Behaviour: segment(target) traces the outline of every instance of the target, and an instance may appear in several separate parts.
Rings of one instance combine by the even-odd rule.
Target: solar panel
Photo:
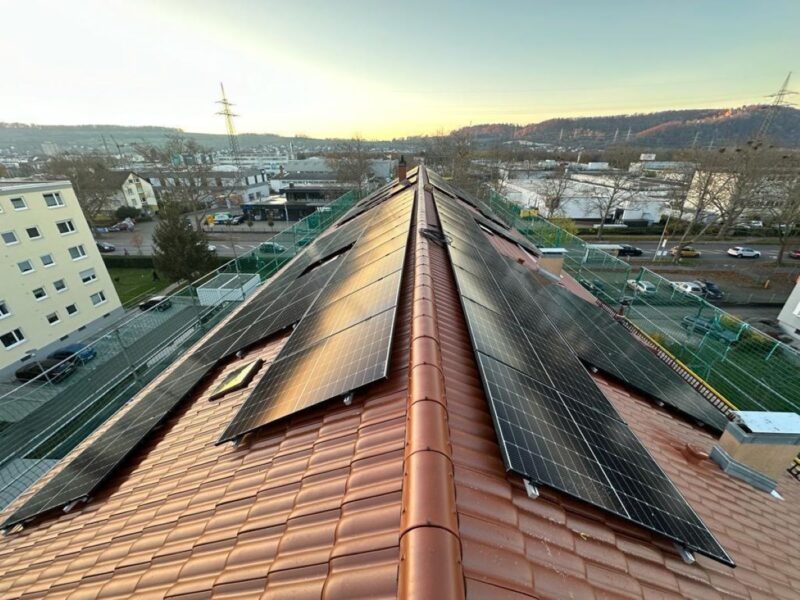
[[[622,326],[601,309],[575,296],[568,291],[557,286],[547,285],[534,297],[558,325],[559,330],[572,345],[582,360],[625,383],[703,423],[721,432],[727,424],[727,418],[699,394],[673,370],[636,339]]]
[[[144,439],[176,406],[207,373],[214,366],[214,362],[202,362],[193,355],[181,369],[144,396],[106,430],[102,433],[38,491],[21,507],[6,520],[2,527],[7,528],[41,514],[86,497],[113,472],[114,468],[140,444]]]
[[[478,353],[479,368],[489,397],[506,464],[513,470],[530,478],[535,482],[553,487],[663,535],[695,551],[732,566],[733,562],[654,460],[624,422],[592,408],[482,353]]]
[[[707,556],[730,565],[734,564],[599,389],[541,308],[534,301],[508,261],[501,256],[484,235],[479,247],[471,251],[469,245],[448,245],[456,281],[483,382],[507,467],[536,483],[553,487],[661,534]],[[475,239],[470,231],[478,228],[477,222],[453,224],[447,211],[439,211],[443,229],[448,236],[460,229],[460,239]],[[487,299],[486,306],[472,300]]]
[[[394,307],[295,353],[281,358],[273,364],[219,439],[219,443],[230,441],[259,427],[324,401],[349,392],[386,376],[388,365],[395,311]]]

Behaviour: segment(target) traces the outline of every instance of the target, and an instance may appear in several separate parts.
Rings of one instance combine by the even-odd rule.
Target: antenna
[[[781,87],[777,93],[766,96],[773,98],[772,104],[768,108],[764,119],[755,137],[754,142],[763,142],[777,114],[782,106],[790,106],[792,103],[785,100],[786,96],[798,93],[787,89],[792,73],[793,72],[789,72]]]

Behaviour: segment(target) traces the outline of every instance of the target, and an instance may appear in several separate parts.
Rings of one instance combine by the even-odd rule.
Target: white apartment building
[[[122,313],[121,303],[69,181],[43,182],[0,180],[0,316],[0,373],[12,372],[32,357],[41,358],[62,345],[76,342],[109,324],[111,318]]]

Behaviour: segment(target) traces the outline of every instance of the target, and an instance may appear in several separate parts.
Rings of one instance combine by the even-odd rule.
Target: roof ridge
[[[424,168],[420,168],[417,184],[414,244],[411,350],[409,360],[409,390],[402,490],[402,512],[400,534],[400,558],[398,598],[465,598],[465,587],[461,556],[461,545],[455,498],[455,485],[438,328],[429,255],[429,240],[416,232],[428,224],[426,204],[432,197]]]

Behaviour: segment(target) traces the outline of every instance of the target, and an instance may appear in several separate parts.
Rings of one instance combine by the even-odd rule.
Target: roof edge
[[[434,299],[428,240],[416,232],[427,225],[426,201],[432,193],[426,189],[427,173],[420,167],[417,184],[414,242],[416,249],[414,256],[411,342],[409,372],[409,390],[402,490],[402,505],[404,509],[401,517],[398,598],[465,598],[465,586],[461,558],[461,544],[456,510],[454,472],[447,414],[438,325]]]

